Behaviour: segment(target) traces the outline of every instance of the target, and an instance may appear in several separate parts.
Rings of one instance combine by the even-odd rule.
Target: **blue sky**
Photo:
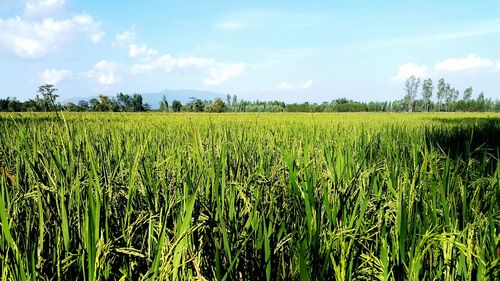
[[[462,92],[469,85],[473,87],[475,96],[481,91],[494,99],[500,99],[500,1],[349,1],[152,1],[0,0],[0,75],[3,86],[0,97],[14,96],[21,100],[34,98],[37,87],[45,82],[55,84],[62,99],[91,96],[101,94],[114,95],[118,92],[143,93],[159,92],[164,89],[198,89],[232,94],[247,99],[323,102],[342,97],[365,101],[400,99],[403,94],[403,80],[410,75],[437,80],[442,77]]]

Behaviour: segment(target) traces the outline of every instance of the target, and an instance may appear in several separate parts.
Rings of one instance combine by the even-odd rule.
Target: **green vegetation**
[[[500,276],[500,176],[499,156],[500,114],[189,114],[67,113],[57,116],[52,113],[25,113],[21,114],[0,114],[0,270],[4,280],[361,280],[497,280]]]
[[[485,97],[482,91],[476,99],[472,98],[473,88],[469,87],[464,90],[462,99],[458,99],[461,93],[443,79],[438,80],[435,103],[432,99],[434,92],[434,86],[430,77],[422,82],[414,76],[410,76],[404,84],[404,97],[400,100],[380,102],[382,101],[361,102],[350,100],[346,98],[339,98],[318,104],[308,102],[287,104],[282,101],[247,101],[242,99],[238,100],[236,95],[226,95],[226,103],[219,97],[215,97],[213,101],[202,100],[195,97],[190,97],[188,102],[184,105],[178,100],[172,100],[171,112],[208,112],[212,113],[231,112],[402,112],[406,111],[411,112],[500,112],[500,100],[493,100]],[[114,98],[103,95],[89,100],[80,100],[77,105],[69,101],[63,105],[54,103],[58,95],[53,94],[56,90],[53,85],[43,85],[39,87],[38,93],[43,95],[41,99],[37,94],[36,99],[22,102],[12,98],[0,99],[0,112],[32,112],[55,111],[86,112],[90,111],[105,112],[138,112],[151,111],[152,107],[148,104],[143,104],[143,99],[141,94],[136,93],[131,96],[127,94],[119,93]],[[159,103],[159,112],[169,112],[169,107],[167,97],[163,96]],[[421,99],[416,98],[421,90]]]

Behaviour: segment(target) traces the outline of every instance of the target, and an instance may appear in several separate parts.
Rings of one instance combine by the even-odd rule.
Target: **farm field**
[[[500,271],[500,113],[375,113],[339,114],[329,113],[261,114],[63,113],[33,113],[11,114],[0,114],[0,269],[3,280],[499,280]]]

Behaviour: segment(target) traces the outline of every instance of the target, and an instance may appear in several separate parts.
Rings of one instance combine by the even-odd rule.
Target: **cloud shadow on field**
[[[452,158],[462,157],[464,158],[468,156],[473,157],[480,157],[481,153],[477,152],[486,151],[496,157],[500,150],[500,118],[496,117],[489,117],[487,118],[445,118],[433,119],[438,125],[432,125],[426,128],[426,140],[429,146],[439,147]]]

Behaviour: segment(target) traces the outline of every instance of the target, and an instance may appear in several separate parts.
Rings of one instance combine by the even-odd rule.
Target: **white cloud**
[[[168,72],[170,68],[169,63],[171,59],[171,55],[165,55],[160,58],[154,61],[137,64],[134,64],[131,68],[131,74],[136,75],[152,72],[159,69],[166,67]]]
[[[175,65],[177,60],[170,55],[166,54],[153,61],[148,62],[139,64],[136,64],[132,66],[131,73],[136,75],[151,72],[157,70],[168,72],[172,71]]]
[[[84,14],[79,14],[70,19],[60,20],[56,20],[52,18],[46,18],[40,21],[25,20],[19,17],[6,19],[7,20],[0,19],[0,45],[20,58],[31,59],[36,59],[44,57],[57,51],[75,36],[79,33],[83,33],[89,36],[90,40],[95,43],[101,39],[104,33],[100,28],[100,23],[95,21],[90,15]]]
[[[427,70],[428,71],[427,67],[424,65],[419,66],[414,63],[406,63],[402,65],[401,65],[397,74],[393,77],[390,79],[397,81],[403,81],[413,75],[418,78],[424,77],[428,76]]]
[[[313,82],[313,80],[304,80],[299,82],[295,84],[288,83],[290,82],[285,81],[279,84],[276,88],[279,90],[291,90],[304,89],[308,89],[312,86]]]
[[[211,67],[209,77],[204,80],[204,85],[217,85],[223,83],[229,79],[242,75],[246,68],[246,65],[242,63],[236,64],[221,64],[217,66]]]
[[[121,81],[123,76],[127,74],[136,75],[140,75],[156,71],[160,71],[170,73],[185,73],[194,70],[201,70],[208,71],[208,76],[204,81],[204,85],[217,85],[222,83],[231,78],[241,75],[247,67],[242,63],[233,64],[219,63],[215,59],[191,56],[181,57],[174,57],[168,54],[166,54],[155,59],[146,58],[141,62],[128,67],[123,64],[104,60],[95,65],[93,69],[87,73],[87,77],[95,78],[103,85],[113,84]],[[303,85],[307,87],[307,83]]]
[[[158,54],[159,53],[155,50],[146,46],[147,45],[140,45],[133,44],[129,45],[129,57],[134,58],[140,56],[154,56]]]
[[[419,78],[424,77],[440,75],[444,72],[456,72],[474,69],[496,70],[500,70],[500,60],[496,61],[492,59],[484,58],[478,56],[474,54],[471,54],[466,57],[458,58],[449,58],[437,63],[431,73],[428,72],[428,68],[424,65],[420,66],[413,63],[408,63],[401,65],[396,76],[392,77],[391,80],[400,81],[404,81],[412,75],[414,75]]]
[[[207,67],[215,63],[214,59],[205,58],[189,56],[190,57],[185,57],[175,58],[168,54],[162,56],[155,60],[143,63],[133,65],[131,69],[131,73],[135,75],[151,72],[157,70],[168,72],[175,70],[184,70],[192,68],[196,68],[199,69]]]
[[[127,31],[124,31],[115,35],[115,41],[113,42],[113,46],[116,47],[124,47],[135,42],[136,38],[136,34],[135,32],[126,30]]]
[[[94,65],[93,69],[87,73],[87,77],[96,79],[101,85],[110,85],[118,83],[122,81],[124,74],[128,71],[126,66],[120,63],[112,61],[103,60]]]
[[[25,3],[24,11],[25,15],[29,16],[46,14],[51,12],[64,6],[66,1],[64,0],[30,0]]]
[[[73,22],[82,30],[90,35],[90,38],[93,43],[97,43],[104,37],[105,33],[105,32],[100,29],[101,22],[95,22],[91,15],[85,14],[81,14],[73,17]]]
[[[72,22],[68,20],[57,21],[51,18],[47,18],[40,22],[25,21],[18,17],[5,20],[0,20],[0,44],[2,45],[12,52],[17,56],[24,58],[37,58],[42,57],[52,52],[54,52],[57,46],[67,39],[73,26]]]
[[[18,56],[25,57],[35,57],[39,54],[43,54],[46,50],[46,46],[41,46],[43,45],[39,42],[35,40],[29,39],[24,39],[16,38],[13,43],[14,51]]]
[[[69,78],[74,74],[69,70],[68,70],[47,69],[40,73],[39,72],[40,81],[41,79],[42,83],[55,85],[56,84],[67,78]]]
[[[276,85],[270,86],[264,86],[256,88],[241,88],[242,93],[243,92],[268,92],[283,91],[304,90],[310,89],[313,85],[314,84],[312,79],[307,79],[309,80],[301,80],[295,83],[287,82],[289,81],[284,81]]]
[[[482,58],[474,54],[470,54],[469,56],[462,58],[450,58],[436,64],[435,68],[439,71],[459,71],[471,69],[482,68],[495,67],[495,62],[489,59]],[[498,66],[499,61],[496,65]]]
[[[199,68],[203,68],[211,65],[215,63],[215,59],[196,57],[190,56],[188,57],[181,57],[176,61],[176,65],[180,68],[188,68],[192,67]]]

